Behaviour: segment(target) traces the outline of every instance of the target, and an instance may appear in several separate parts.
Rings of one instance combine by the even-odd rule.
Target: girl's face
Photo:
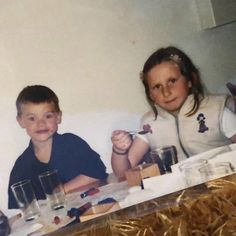
[[[191,86],[191,82],[186,79],[181,73],[179,67],[173,62],[164,62],[157,65],[150,70],[147,77],[147,84],[148,82],[150,96],[154,103],[158,105],[167,111],[173,114],[179,113],[178,112],[188,96]]]
[[[21,107],[21,115],[17,117],[17,120],[21,127],[26,129],[26,131],[31,138],[34,143],[39,142],[43,142],[47,141],[52,138],[53,134],[57,131],[58,127],[58,125],[61,121],[61,112],[57,112],[55,111],[55,107],[53,103],[46,103],[48,102],[36,104],[29,102],[30,103],[22,104]]]

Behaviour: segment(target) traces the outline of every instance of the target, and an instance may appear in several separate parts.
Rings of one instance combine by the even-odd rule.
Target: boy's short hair
[[[21,105],[29,102],[31,103],[35,103],[37,104],[46,102],[49,103],[54,103],[56,111],[56,112],[60,112],[59,101],[59,100],[56,94],[49,88],[45,86],[41,85],[31,85],[33,86],[28,86],[23,89],[19,94],[16,101],[17,115],[18,116],[22,115],[21,114]]]

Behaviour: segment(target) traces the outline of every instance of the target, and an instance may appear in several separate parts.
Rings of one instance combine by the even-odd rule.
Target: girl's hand
[[[132,143],[132,139],[131,135],[127,132],[123,130],[114,130],[112,134],[111,140],[113,144],[113,148],[118,152],[123,152],[127,151],[130,147]]]

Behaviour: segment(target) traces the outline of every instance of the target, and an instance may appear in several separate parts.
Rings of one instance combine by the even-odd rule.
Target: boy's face
[[[48,103],[46,102],[37,104],[29,102],[30,103],[22,104],[21,107],[21,115],[17,116],[17,120],[21,127],[26,129],[26,130],[28,134],[31,138],[33,142],[43,142],[49,140],[57,130],[59,126],[57,125],[61,123],[61,112],[57,112],[55,111],[55,107],[53,103]]]

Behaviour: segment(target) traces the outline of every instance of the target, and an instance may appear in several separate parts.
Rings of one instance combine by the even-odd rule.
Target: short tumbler
[[[202,183],[206,181],[206,177],[199,171],[199,169],[206,166],[208,162],[206,159],[197,159],[199,160],[194,160],[188,161],[179,165],[180,172],[181,172],[186,182],[188,188],[189,187],[194,186]]]
[[[207,180],[211,180],[219,178],[230,174],[234,172],[234,169],[231,163],[229,162],[219,162],[217,163],[208,163],[206,166],[199,168],[200,173],[204,176],[205,176]]]

